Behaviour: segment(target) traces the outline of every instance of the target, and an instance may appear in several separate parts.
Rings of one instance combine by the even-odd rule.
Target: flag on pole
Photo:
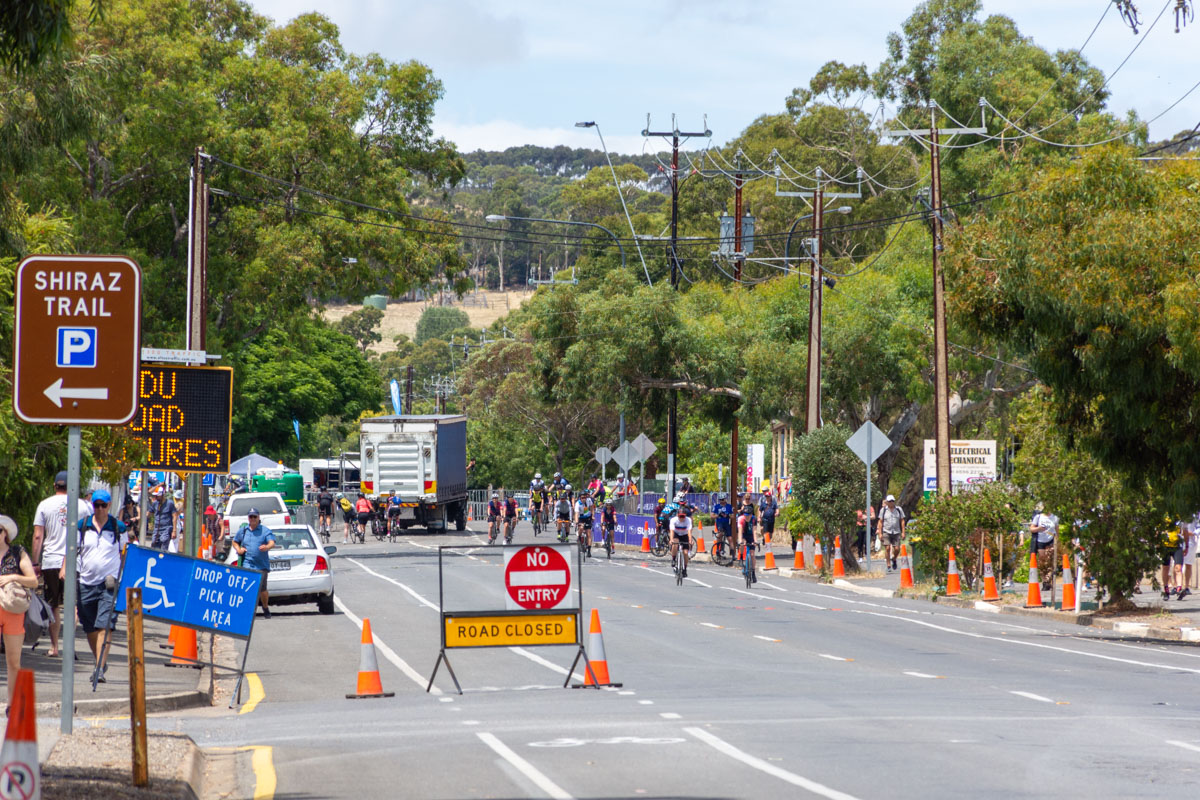
[[[402,408],[400,400],[400,387],[397,379],[392,379],[390,383],[390,390],[392,406],[396,415],[400,415],[402,412]]]

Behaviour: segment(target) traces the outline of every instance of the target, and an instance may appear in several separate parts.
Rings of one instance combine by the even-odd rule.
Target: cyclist
[[[602,482],[598,473],[593,473],[592,477],[587,486],[587,490],[594,499],[597,504],[603,502],[605,490]]]
[[[735,543],[730,535],[732,518],[734,510],[732,506],[728,501],[727,494],[723,492],[718,495],[718,501],[712,509],[715,516],[715,533],[718,543],[724,541],[726,546],[733,547]]]
[[[547,491],[545,484],[540,480],[540,473],[535,474],[535,481],[530,485],[529,494],[529,498],[530,520],[537,518],[541,524],[542,511]],[[538,529],[535,528],[535,535]]]
[[[552,491],[556,499],[562,492],[566,486],[566,482],[563,478],[561,472],[555,472],[550,485]]]
[[[624,473],[620,472],[617,477],[614,488],[614,497],[624,497],[626,492],[626,482]]]
[[[329,492],[328,487],[322,487],[316,498],[318,508],[319,528],[323,537],[328,541],[328,534],[332,519],[334,496]]]
[[[569,527],[571,523],[572,513],[572,509],[571,504],[564,493],[559,495],[557,500],[555,509],[556,515],[557,534],[560,542],[565,542],[569,533]]]
[[[399,520],[402,512],[401,503],[401,499],[398,494],[393,493],[389,498],[387,502],[387,514],[388,530],[390,534],[393,527],[399,528]]]
[[[755,536],[755,512],[753,502],[747,492],[737,519],[737,524],[740,534],[740,538],[746,549],[745,558],[749,559],[752,583],[757,582],[755,572],[755,551],[756,547]]]
[[[610,558],[615,537],[616,515],[613,499],[609,499],[605,503],[602,511],[600,523],[605,542],[608,549]]]
[[[503,507],[497,492],[493,492],[487,508],[488,528],[488,544],[494,543],[498,531],[499,521],[503,511]]]
[[[655,514],[656,527],[658,532],[665,531],[669,525],[670,512],[666,509],[666,501],[664,497],[660,497],[657,502],[657,508]]]
[[[540,472],[536,472],[532,481],[530,482],[529,489],[531,493],[537,490],[539,490],[544,493],[546,488],[546,484],[543,480]]]
[[[692,520],[687,514],[685,509],[680,505],[675,516],[670,519],[670,528],[673,534],[671,545],[672,560],[676,557],[682,544],[683,576],[687,578],[687,571],[688,557],[691,547],[694,542],[694,537],[692,533]]]
[[[515,496],[509,496],[506,500],[504,504],[505,534],[505,543],[510,544],[512,540],[515,527],[519,513],[518,503]]]
[[[366,527],[370,519],[373,512],[373,504],[366,497],[364,493],[358,492],[354,506],[356,514],[357,524],[357,530],[360,541],[365,541]]]
[[[578,536],[582,547],[590,553],[592,524],[595,506],[589,490],[584,489],[575,504],[575,514],[577,522]]]
[[[343,544],[348,544],[350,533],[355,522],[356,516],[354,505],[340,491],[337,495],[337,502],[343,513]]]

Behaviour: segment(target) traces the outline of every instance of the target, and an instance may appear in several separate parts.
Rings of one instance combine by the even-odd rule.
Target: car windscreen
[[[316,546],[307,528],[284,528],[273,530],[276,540],[276,549],[288,551],[303,550],[315,550]]]
[[[282,514],[286,513],[284,509],[279,503],[276,497],[256,497],[232,498],[225,516],[246,517],[251,509],[257,509],[261,515],[276,514]]]

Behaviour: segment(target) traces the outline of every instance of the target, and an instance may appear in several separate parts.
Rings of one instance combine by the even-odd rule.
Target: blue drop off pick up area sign
[[[126,608],[126,589],[139,587],[142,591],[143,613],[146,617],[174,624],[246,639],[251,633],[262,576],[259,571],[222,564],[134,545],[127,548],[121,583],[117,598],[117,611],[124,612]]]

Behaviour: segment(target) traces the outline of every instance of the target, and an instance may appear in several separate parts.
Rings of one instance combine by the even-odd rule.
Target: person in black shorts
[[[327,526],[332,523],[332,518],[334,499],[333,495],[329,492],[327,487],[322,487],[316,498],[317,502],[319,519],[319,527]]]
[[[755,514],[754,507],[748,493],[744,500],[736,522],[736,527],[741,541],[745,548],[745,558],[749,559],[751,566],[751,582],[756,583],[757,579],[754,573],[756,543],[755,538]]]

